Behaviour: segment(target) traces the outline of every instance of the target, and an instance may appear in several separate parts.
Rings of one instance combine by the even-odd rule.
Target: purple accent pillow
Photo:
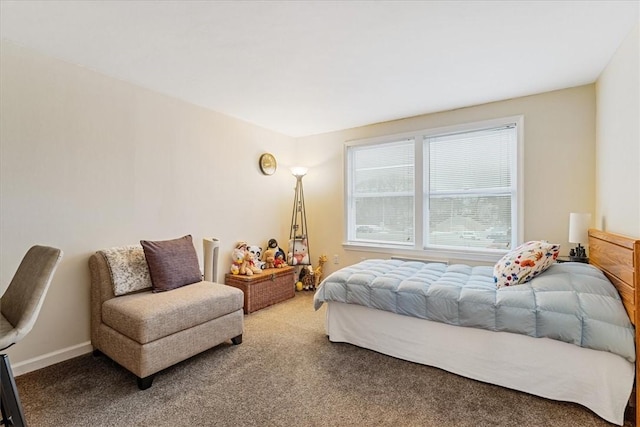
[[[151,279],[153,292],[159,292],[171,290],[183,286],[202,281],[197,255],[193,245],[191,234],[177,239],[162,241],[151,241],[141,240],[140,243],[142,245],[148,266]]]

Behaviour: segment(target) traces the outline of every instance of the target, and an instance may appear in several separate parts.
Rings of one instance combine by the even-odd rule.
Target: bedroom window
[[[521,227],[521,182],[519,178],[518,155],[521,138],[522,116],[460,126],[427,130],[384,138],[349,142],[345,145],[346,221],[347,245],[362,248],[384,248],[393,250],[430,252],[438,257],[449,256],[464,259],[483,259],[482,253],[494,258],[517,244]]]
[[[385,242],[399,244],[413,244],[414,240],[413,230],[415,197],[415,139],[403,139],[397,141],[354,147],[349,152],[350,190],[350,205],[348,210],[350,229],[350,240],[369,242]]]

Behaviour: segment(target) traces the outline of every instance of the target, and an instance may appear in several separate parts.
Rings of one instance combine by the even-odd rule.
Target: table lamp
[[[577,243],[576,247],[570,250],[569,256],[572,261],[584,262],[588,259],[585,248],[582,244],[588,244],[588,231],[591,221],[591,213],[570,213],[569,234],[569,243]]]

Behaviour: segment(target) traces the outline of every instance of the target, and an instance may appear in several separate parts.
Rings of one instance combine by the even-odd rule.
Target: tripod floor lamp
[[[289,254],[288,261],[289,265],[310,265],[309,243],[308,240],[306,214],[302,179],[306,174],[309,169],[302,167],[295,167],[290,170],[296,179],[295,194],[292,215],[289,242]]]

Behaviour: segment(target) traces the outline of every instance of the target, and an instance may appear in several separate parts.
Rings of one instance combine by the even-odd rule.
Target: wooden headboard
[[[636,360],[636,384],[630,403],[635,413],[632,417],[635,419],[635,425],[640,427],[640,395],[637,391],[638,378],[640,378],[640,365],[638,361],[640,344],[640,311],[637,307],[640,302],[638,295],[640,288],[640,239],[635,239],[594,229],[589,229],[589,262],[600,269],[613,284],[617,288],[629,317],[635,328]]]
[[[621,297],[630,319],[634,325],[638,325],[638,310],[636,310],[638,299],[636,292],[640,287],[640,240],[601,231],[594,229],[589,229],[589,263],[599,268],[616,287]]]

